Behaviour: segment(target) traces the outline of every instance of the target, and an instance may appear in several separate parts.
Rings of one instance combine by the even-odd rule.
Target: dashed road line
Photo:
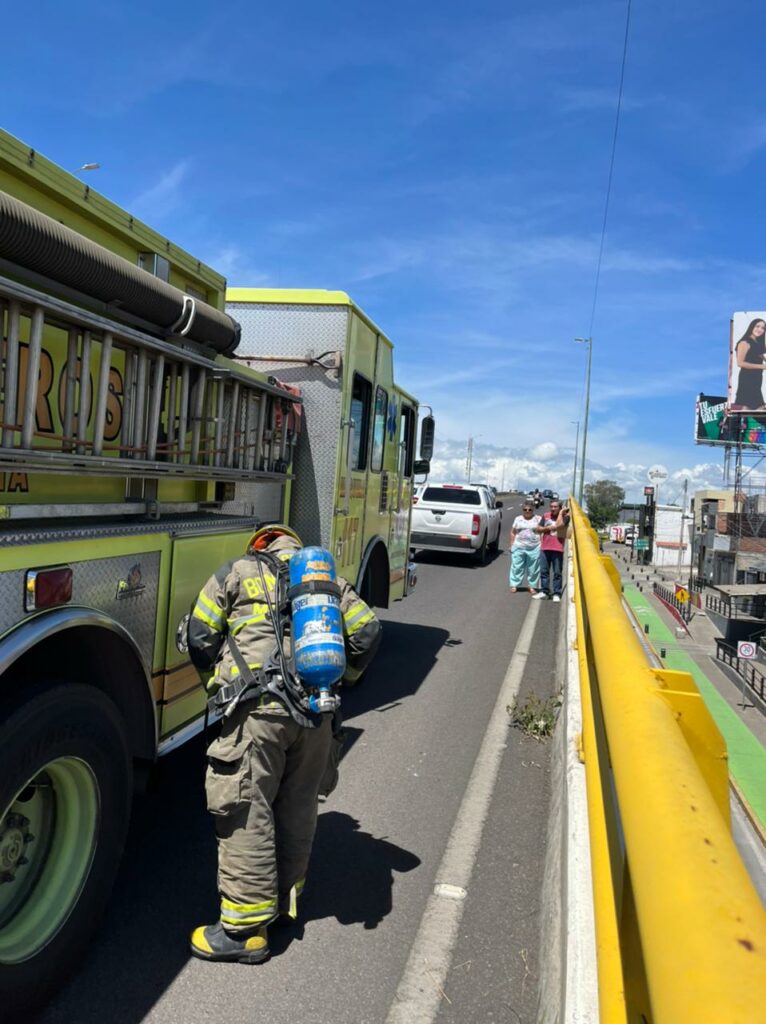
[[[428,901],[385,1024],[432,1024],[443,999],[448,998],[444,989],[466,901],[470,898],[469,884],[481,841],[508,736],[509,721],[506,709],[518,693],[529,656],[541,602],[531,602],[505,676],[436,876],[434,890]]]

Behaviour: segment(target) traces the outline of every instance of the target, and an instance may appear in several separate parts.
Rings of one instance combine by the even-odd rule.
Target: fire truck
[[[19,141],[0,132],[0,852],[0,1000],[7,1010],[41,1002],[76,963],[109,897],[125,839],[134,785],[157,759],[203,730],[206,697],[188,657],[186,630],[190,609],[202,584],[219,565],[243,552],[257,523],[289,520],[306,543],[320,543],[332,549],[339,569],[371,603],[384,607],[407,594],[415,579],[408,558],[413,477],[427,470],[433,447],[433,418],[423,417],[417,454],[418,402],[394,382],[392,344],[344,292],[229,290],[218,274]]]

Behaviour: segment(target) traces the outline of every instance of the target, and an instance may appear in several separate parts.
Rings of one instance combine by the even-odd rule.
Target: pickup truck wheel
[[[124,728],[117,708],[102,692],[86,685],[53,683],[29,688],[0,709],[0,955],[0,1002],[7,1011],[23,1011],[41,1005],[70,974],[106,906],[119,863],[129,819],[132,773]]]
[[[487,534],[485,534],[480,548],[476,550],[475,555],[476,562],[480,565],[486,565],[488,556]]]

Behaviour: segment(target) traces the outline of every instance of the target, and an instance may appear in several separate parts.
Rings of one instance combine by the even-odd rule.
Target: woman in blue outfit
[[[525,501],[521,514],[515,518],[510,532],[511,565],[510,576],[510,592],[516,592],[523,581],[526,572],[529,593],[534,594],[538,588],[540,575],[540,535],[537,531],[542,517],[534,515],[534,508],[531,501]]]

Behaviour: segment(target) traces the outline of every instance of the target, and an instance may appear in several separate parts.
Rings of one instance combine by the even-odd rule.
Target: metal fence
[[[766,614],[766,595],[745,595],[733,597],[721,594],[707,594],[705,600],[706,609],[730,619],[747,618],[764,618]]]
[[[688,599],[684,602],[679,601],[674,591],[655,582],[653,586],[653,590],[656,595],[661,598],[664,603],[670,606],[676,611],[683,622],[688,623],[691,618],[691,603]]]
[[[716,658],[723,663],[732,667],[762,701],[766,702],[766,675],[756,662],[738,657],[736,648],[721,638],[716,638]]]

